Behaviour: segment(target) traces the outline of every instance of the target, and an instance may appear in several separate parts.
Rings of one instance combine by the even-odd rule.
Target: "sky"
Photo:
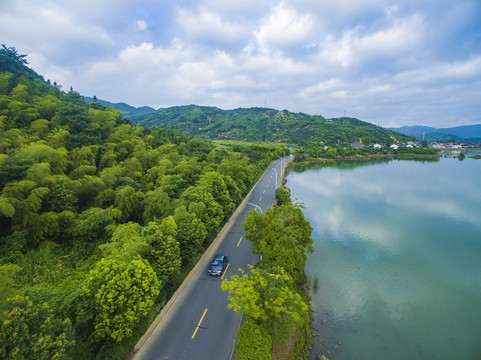
[[[28,56],[29,66],[46,79],[57,82],[67,92],[71,87],[82,95],[137,106],[165,107],[192,104],[214,106],[224,109],[244,107],[265,107],[323,116],[327,118],[350,116],[385,127],[416,125],[439,127],[481,124],[481,0],[196,0],[67,0],[0,0],[0,42]]]

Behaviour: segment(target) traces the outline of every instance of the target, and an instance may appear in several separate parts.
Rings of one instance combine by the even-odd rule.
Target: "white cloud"
[[[5,0],[0,3],[0,31],[7,46],[15,46],[22,53],[27,53],[32,67],[47,78],[86,94],[113,101],[123,101],[137,106],[148,105],[155,107],[195,103],[229,108],[260,106],[267,100],[267,106],[333,117],[342,116],[344,109],[348,115],[382,125],[395,125],[436,122],[436,127],[480,122],[481,104],[481,50],[478,45],[481,38],[481,26],[474,14],[481,9],[473,0],[452,1],[435,8],[426,0],[403,0],[393,3],[387,0],[338,1],[296,0],[257,2],[253,0],[201,0],[118,2],[110,0],[94,5],[93,0],[67,2],[22,0]]]
[[[259,31],[256,32],[256,38],[261,47],[274,48],[303,44],[308,42],[314,34],[315,26],[315,19],[310,13],[302,13],[282,2],[274,10],[263,22],[260,27]]]
[[[332,36],[327,37],[324,42],[320,46],[320,54],[323,58],[330,59],[339,63],[343,68],[354,67],[364,66],[373,61],[378,62],[387,58],[392,59],[389,61],[397,61],[399,56],[401,58],[407,54],[411,54],[419,49],[422,43],[422,35],[425,30],[422,15],[416,14],[406,19],[396,19],[389,23],[387,27],[374,31],[370,31],[359,26],[353,29],[347,30],[339,39]],[[366,69],[361,67],[361,71]]]
[[[148,27],[147,23],[145,23],[147,22],[143,20],[139,20],[136,22],[138,30],[143,31],[147,29]]]
[[[51,62],[62,63],[66,65],[85,60],[95,55],[99,48],[109,48],[112,44],[112,40],[109,34],[100,26],[96,24],[89,24],[64,7],[52,2],[45,3],[21,1],[11,5],[12,13],[4,12],[0,15],[0,31],[5,35],[4,40],[11,46],[27,49],[29,53],[42,53]]]
[[[186,40],[193,41],[199,41],[210,44],[215,44],[214,46],[227,46],[234,44],[242,44],[243,41],[248,41],[249,35],[249,29],[245,23],[233,22],[222,18],[218,13],[203,9],[195,12],[193,10],[183,8],[178,10],[176,20],[177,26],[181,31]]]

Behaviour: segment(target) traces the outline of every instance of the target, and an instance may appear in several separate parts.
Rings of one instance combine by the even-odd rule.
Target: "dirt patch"
[[[291,335],[289,339],[286,344],[282,345],[276,345],[272,347],[271,352],[272,360],[287,360],[291,359],[291,356],[295,347],[296,342],[298,337],[302,335],[297,327],[291,331]]]

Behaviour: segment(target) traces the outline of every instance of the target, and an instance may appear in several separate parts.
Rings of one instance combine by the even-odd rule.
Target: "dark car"
[[[228,258],[226,255],[220,254],[216,254],[218,255],[215,255],[209,267],[207,272],[209,275],[216,276],[221,276],[224,272],[227,267],[228,263]]]

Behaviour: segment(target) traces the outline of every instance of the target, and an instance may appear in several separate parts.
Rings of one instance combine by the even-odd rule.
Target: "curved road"
[[[286,157],[276,161],[270,166],[250,192],[217,237],[149,328],[145,335],[140,339],[135,348],[134,360],[175,360],[193,359],[226,360],[231,358],[236,334],[241,318],[232,310],[227,309],[228,301],[228,295],[220,289],[221,280],[237,273],[239,268],[246,269],[248,264],[255,264],[258,257],[252,254],[250,242],[244,240],[244,232],[241,227],[247,213],[256,208],[264,213],[266,208],[272,207],[275,197],[276,181],[279,181],[283,167],[293,157]],[[223,253],[228,255],[230,263],[222,278],[209,276],[206,272],[211,259],[217,253]]]

